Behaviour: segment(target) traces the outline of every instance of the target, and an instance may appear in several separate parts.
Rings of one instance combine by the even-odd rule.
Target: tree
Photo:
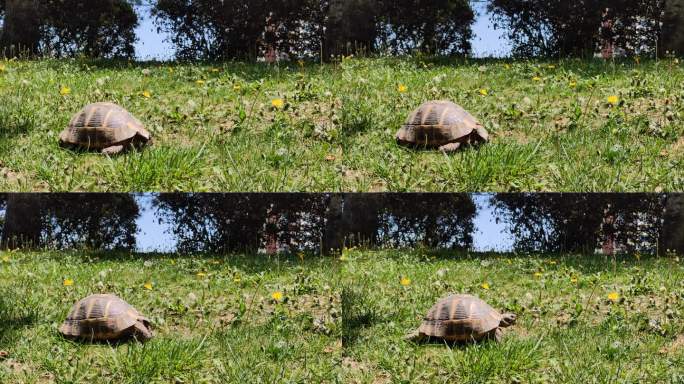
[[[41,18],[42,14],[40,4],[40,0],[2,0],[2,6],[4,15],[2,32],[0,36],[0,44],[6,56],[14,56],[21,53],[37,54],[39,49],[40,37]]]
[[[684,255],[684,195],[680,194],[672,194],[667,196],[666,205],[662,229],[660,237],[659,252],[665,254],[670,251],[676,252],[677,254]]]
[[[668,51],[680,55],[684,54],[684,0],[667,0],[663,28],[663,51]]]
[[[141,0],[103,0],[86,2],[81,0],[1,0],[0,7],[4,7],[4,20],[0,42],[6,56],[13,56],[25,52],[34,55],[70,56],[83,55],[90,57],[130,57],[134,56],[135,29],[138,24],[138,18],[134,7]]]
[[[0,239],[0,249],[34,248],[39,246],[41,239],[42,222],[40,213],[42,208],[42,203],[40,199],[40,195],[32,194],[15,193],[6,195],[6,210],[2,235]]]
[[[520,56],[578,56],[591,57],[597,50],[600,38],[599,33],[603,15],[607,8],[613,20],[613,28],[615,36],[615,45],[629,54],[650,53],[656,50],[660,35],[660,24],[665,0],[585,0],[575,1],[553,0],[490,0],[489,9],[493,14],[497,26],[509,29],[508,35],[514,46],[514,54]]]
[[[390,51],[396,54],[403,54],[418,51],[429,54],[438,54],[443,55],[468,53],[471,48],[470,41],[472,37],[472,26],[474,22],[475,14],[468,0],[384,0],[379,17],[380,21],[381,41]]]
[[[600,194],[498,194],[492,198],[498,220],[506,222],[515,239],[514,249],[523,252],[547,252],[592,253],[605,242],[607,236],[611,236],[617,250],[627,252],[639,251],[652,253],[656,249],[661,229],[664,201],[660,195]]]
[[[355,54],[364,51],[369,52],[375,49],[378,32],[377,26],[379,14],[378,10],[381,5],[379,0],[330,0],[327,11],[327,19],[325,23],[325,38],[324,45],[325,57]]]

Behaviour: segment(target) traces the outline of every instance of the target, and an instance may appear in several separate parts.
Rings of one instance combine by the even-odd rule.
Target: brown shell
[[[143,316],[133,307],[115,295],[105,294],[96,294],[85,298],[76,303],[60,328],[60,332],[67,337],[101,341],[118,339],[130,336],[136,333],[139,338],[146,339],[153,337],[149,328],[149,320]]]
[[[98,150],[121,145],[125,145],[136,139],[144,143],[150,140],[151,136],[140,121],[123,108],[113,103],[95,103],[85,107],[73,117],[68,126],[60,135],[60,144],[78,146],[84,148]]]
[[[459,142],[471,142],[488,141],[489,135],[482,125],[469,113],[455,103],[448,101],[430,101],[422,105],[412,113],[397,134],[397,140],[400,144],[433,147],[440,147],[450,143]]]
[[[469,295],[452,295],[437,302],[428,312],[418,330],[420,334],[431,337],[442,338],[449,341],[460,341],[479,340],[487,336],[489,332],[498,328],[502,319],[501,314],[479,298]]]

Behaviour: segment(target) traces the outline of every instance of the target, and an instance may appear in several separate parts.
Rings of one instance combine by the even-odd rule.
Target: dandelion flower
[[[197,277],[202,278],[207,276],[207,274],[203,272],[198,272],[196,275]]]
[[[197,80],[196,83],[198,86],[201,86],[205,84],[206,82],[203,80]]]
[[[619,102],[620,101],[618,96],[614,95],[612,95],[607,98],[607,102],[612,105],[617,105]]]
[[[534,275],[535,278],[540,278],[544,275],[540,272],[535,272]]]
[[[71,88],[70,88],[66,86],[61,86],[60,90],[59,92],[61,96],[66,96],[70,94],[71,94]]]
[[[400,284],[403,286],[409,286],[411,283],[411,279],[406,277],[402,277],[400,281]]]
[[[538,82],[542,81],[542,78],[538,76],[536,76],[531,79],[535,82]]]
[[[490,92],[486,89],[480,89],[479,93],[483,96],[487,96],[489,93]]]
[[[482,283],[481,286],[481,288],[485,290],[489,290],[490,289],[490,285],[489,284],[485,282],[486,283]]]
[[[241,279],[240,276],[236,276],[233,278],[233,282],[238,283],[242,280]]]
[[[548,64],[548,69],[555,69],[556,67],[555,65],[551,64],[549,66]]]
[[[9,256],[6,256],[6,255],[2,257],[2,261],[6,263],[8,263],[10,260]]]
[[[240,91],[241,87],[239,84],[234,84],[233,89],[235,91]]]
[[[282,109],[284,106],[284,100],[281,98],[276,98],[271,101],[272,108],[273,107],[277,109]]]
[[[152,290],[153,288],[153,284],[152,282],[148,282],[143,285],[143,287],[147,290]]]
[[[72,279],[66,279],[63,281],[63,285],[66,286],[73,286],[74,284],[74,280]]]
[[[616,292],[610,292],[608,295],[608,299],[613,302],[617,302],[619,299],[619,294]]]
[[[217,68],[212,68],[211,71],[213,73],[217,73],[221,71]]]
[[[400,84],[397,89],[399,93],[403,93],[407,92],[408,88],[404,84]]]
[[[569,84],[570,87],[572,88],[576,88],[577,86],[577,82],[575,81],[571,81]]]
[[[578,278],[576,276],[572,276],[570,280],[573,284],[578,282]]]
[[[511,65],[510,64],[506,64],[504,65],[505,69],[511,69]]]
[[[152,96],[150,91],[148,90],[146,90],[142,92],[142,96],[145,98],[151,98],[151,96]]]
[[[271,294],[271,298],[276,301],[279,302],[283,300],[283,293],[280,291],[276,291]]]

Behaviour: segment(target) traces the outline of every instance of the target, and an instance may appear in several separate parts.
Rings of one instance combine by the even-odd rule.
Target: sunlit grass
[[[529,191],[676,191],[684,188],[682,131],[684,126],[682,111],[684,69],[670,60],[644,63],[604,63],[600,61],[520,62],[481,60],[355,59],[336,64],[298,66],[231,63],[212,65],[59,61],[7,62],[0,78],[0,173],[12,176],[0,178],[1,190],[106,191],[154,190],[233,191]],[[96,101],[117,101],[143,121],[154,136],[155,144],[143,152],[112,158],[91,154],[77,154],[58,148],[57,136],[80,107]],[[449,99],[462,105],[483,122],[492,135],[492,142],[478,150],[468,149],[449,156],[437,152],[409,150],[396,145],[393,136],[412,110],[430,99]]]
[[[367,383],[388,382],[531,383],[542,382],[565,383],[590,382],[679,382],[684,378],[684,263],[676,258],[638,259],[630,255],[614,260],[600,256],[547,255],[468,255],[450,252],[408,251],[351,251],[343,263],[345,291],[342,295],[345,322],[343,327],[345,379],[351,382]],[[480,297],[497,309],[518,313],[518,324],[505,330],[503,343],[488,342],[467,346],[451,346],[439,344],[418,345],[404,340],[404,336],[417,328],[428,309],[439,299],[452,293],[470,293]]]
[[[12,253],[0,265],[0,350],[7,353],[7,357],[0,357],[0,383],[166,383],[173,382],[200,383],[251,382],[334,382],[339,378],[341,311],[334,261],[325,258],[273,257],[251,255],[222,257],[185,257],[177,255],[154,255],[150,257],[100,254],[60,253]],[[90,294],[101,292],[114,293],[125,299],[153,321],[156,337],[146,344],[98,345],[84,344],[63,339],[57,330],[75,301]],[[280,292],[280,301],[272,298],[273,292]]]

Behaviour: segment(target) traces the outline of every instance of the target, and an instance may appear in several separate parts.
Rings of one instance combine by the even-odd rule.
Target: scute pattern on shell
[[[496,310],[480,299],[470,295],[452,295],[437,302],[428,312],[419,328],[419,332],[427,336],[441,338],[453,341],[465,341],[473,339],[477,340],[483,337],[489,332],[498,328],[501,321],[501,315]]]
[[[405,124],[397,134],[397,139],[400,144],[409,145],[422,145],[430,147],[438,147],[455,142],[475,142],[488,140],[488,134],[482,125],[469,113],[453,102],[440,100],[424,103],[409,116]]]
[[[69,145],[98,150],[124,144],[138,138],[142,143],[151,140],[151,135],[144,127],[142,123],[125,109],[113,103],[95,103],[85,107],[74,116],[67,127],[60,135],[60,144]]]
[[[127,336],[138,329],[144,335],[151,334],[148,329],[144,329],[150,321],[144,317],[133,307],[115,295],[101,294],[95,294],[87,297],[77,302],[72,308],[66,319],[60,328],[60,332],[68,337],[98,340],[113,340]]]

